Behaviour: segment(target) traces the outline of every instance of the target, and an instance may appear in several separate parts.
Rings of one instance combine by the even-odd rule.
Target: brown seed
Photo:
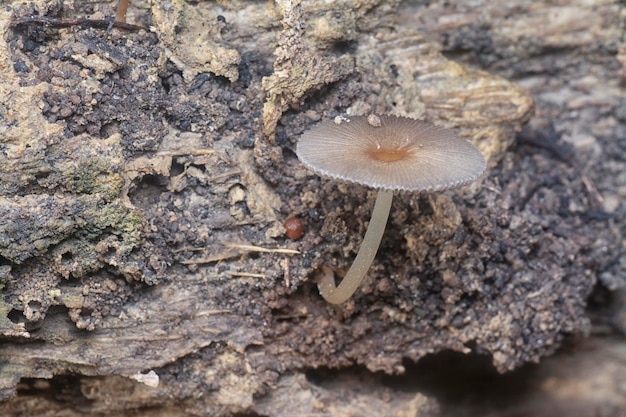
[[[291,217],[286,219],[284,225],[286,229],[286,234],[289,239],[296,240],[298,239],[303,235],[304,227],[302,222],[299,218],[295,217]]]

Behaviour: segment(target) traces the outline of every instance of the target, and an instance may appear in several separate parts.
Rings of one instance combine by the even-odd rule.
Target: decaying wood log
[[[623,285],[622,228],[612,230],[605,223],[624,216],[624,203],[615,203],[621,180],[592,195],[582,179],[597,183],[602,171],[592,172],[553,158],[560,132],[583,153],[589,137],[608,137],[623,129],[625,117],[608,115],[624,104],[616,89],[595,90],[602,80],[623,70],[618,54],[601,50],[613,44],[615,3],[563,7],[521,2],[501,13],[501,2],[480,12],[470,7],[380,0],[243,2],[131,2],[127,22],[151,31],[81,26],[60,27],[10,23],[28,17],[102,20],[115,14],[110,4],[41,0],[30,2],[13,1],[0,10],[0,324],[0,398],[9,416],[21,407],[56,412],[66,400],[75,414],[158,415],[231,415],[238,412],[265,415],[436,415],[436,403],[420,393],[404,393],[365,378],[351,378],[347,386],[315,383],[306,370],[359,366],[371,372],[404,373],[406,363],[443,350],[486,353],[501,373],[553,353],[565,337],[589,333],[586,299],[599,278],[612,289]],[[318,294],[315,279],[322,265],[343,274],[359,246],[374,200],[365,188],[319,179],[299,165],[293,150],[300,133],[321,119],[371,113],[398,113],[453,128],[481,149],[491,169],[482,182],[461,191],[431,196],[397,197],[382,246],[364,287],[346,304],[331,307]],[[584,77],[579,66],[569,89],[557,90],[547,73],[567,61],[576,47],[593,58],[605,58],[608,70]],[[512,153],[515,135],[534,113],[531,90],[541,109],[524,134],[540,138],[536,154],[520,145]],[[284,219],[299,216],[305,227],[301,240],[285,237]],[[583,10],[598,32],[574,25],[570,17]],[[583,130],[573,114],[603,119]],[[519,84],[493,74],[499,71]],[[543,30],[533,37],[535,23]],[[40,398],[28,407],[27,398]]]

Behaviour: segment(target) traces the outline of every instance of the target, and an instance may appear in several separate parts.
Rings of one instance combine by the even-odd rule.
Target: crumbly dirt
[[[567,7],[540,5],[524,14],[525,2],[504,8],[374,0],[330,2],[132,2],[128,21],[151,30],[104,29],[84,20],[65,27],[58,22],[81,18],[100,20],[115,14],[109,2],[14,1],[0,11],[0,177],[0,395],[3,413],[61,413],[68,403],[73,414],[164,415],[290,415],[286,403],[303,415],[437,415],[437,402],[419,389],[405,391],[381,382],[381,375],[402,375],[426,355],[448,351],[486,355],[497,370],[505,373],[554,353],[563,341],[587,335],[592,329],[586,302],[594,289],[618,301],[626,274],[624,232],[626,181],[624,166],[625,103],[620,83],[625,82],[623,34],[618,3],[603,2],[594,10],[583,4]],[[397,194],[382,246],[362,288],[345,305],[331,306],[320,297],[314,280],[323,265],[342,275],[354,259],[369,219],[375,192],[358,186],[318,178],[298,164],[294,151],[297,136],[320,119],[371,112],[404,114],[454,128],[483,151],[491,168],[483,180],[462,190],[433,195]],[[606,302],[599,318],[623,331],[623,304]],[[304,236],[294,241],[285,236],[284,220],[295,215],[304,223]],[[594,35],[576,23],[579,13],[589,13]]]

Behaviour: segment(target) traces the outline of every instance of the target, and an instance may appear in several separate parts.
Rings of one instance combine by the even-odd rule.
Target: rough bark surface
[[[5,2],[0,12],[0,337],[0,409],[4,415],[232,415],[437,415],[437,403],[420,389],[400,390],[376,372],[398,376],[427,355],[445,350],[488,355],[497,371],[506,372],[554,353],[565,337],[587,335],[591,328],[585,304],[594,287],[619,296],[625,283],[626,103],[620,84],[626,82],[623,8],[616,1],[576,2],[566,5],[521,2],[475,2],[466,5],[376,0],[350,0],[335,2],[265,1],[131,2],[130,20],[151,30],[104,29],[76,19],[114,16],[111,3],[40,0]],[[491,169],[481,181],[463,190],[427,196],[397,195],[383,243],[363,288],[346,304],[331,307],[320,297],[314,281],[322,265],[342,276],[358,249],[373,203],[373,193],[361,187],[318,178],[300,166],[293,152],[298,135],[321,119],[373,112],[407,115],[450,127],[482,149]],[[285,237],[284,219],[296,215],[304,222],[305,234],[296,242]],[[625,329],[623,302],[603,313],[617,329]],[[619,343],[598,349],[623,362]],[[622,396],[610,394],[611,410],[626,410]],[[349,369],[344,373],[326,375],[325,369]]]

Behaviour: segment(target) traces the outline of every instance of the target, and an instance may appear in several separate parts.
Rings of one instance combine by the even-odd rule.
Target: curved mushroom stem
[[[360,285],[371,265],[378,249],[385,229],[391,206],[393,197],[393,191],[389,190],[380,190],[378,193],[370,222],[361,246],[352,265],[340,284],[336,286],[334,280],[334,275],[326,273],[322,274],[318,287],[323,298],[331,304],[339,304],[349,299]]]

